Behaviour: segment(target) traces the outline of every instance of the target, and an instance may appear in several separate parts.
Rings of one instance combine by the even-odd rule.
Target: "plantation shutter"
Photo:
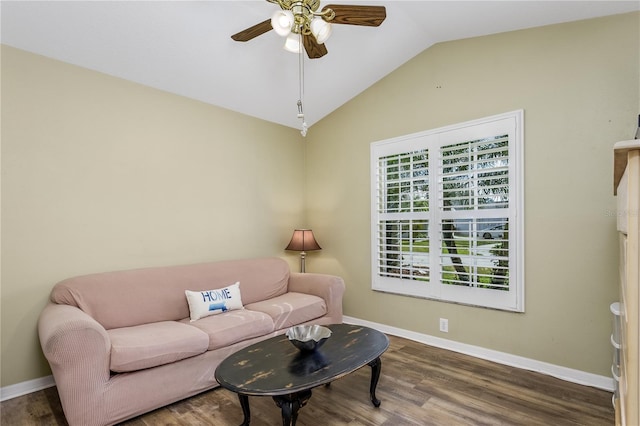
[[[442,146],[439,151],[440,155],[438,193],[441,212],[441,220],[439,224],[442,244],[439,262],[439,273],[442,284],[485,288],[500,290],[509,289],[509,218],[506,211],[509,207],[509,137],[506,133],[491,137]]]
[[[523,239],[523,212],[522,110],[371,144],[371,264],[372,289],[382,291],[500,309],[522,311],[524,306]]]
[[[429,163],[428,150],[395,154],[378,158],[376,178],[377,192],[377,236],[375,241],[377,256],[376,261],[379,276],[414,279],[428,279],[428,254],[424,252],[428,249],[429,215]]]

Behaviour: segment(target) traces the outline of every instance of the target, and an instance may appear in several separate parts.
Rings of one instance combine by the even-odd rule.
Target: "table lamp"
[[[291,240],[285,250],[300,251],[300,272],[305,273],[305,261],[306,251],[321,250],[321,248],[314,238],[313,231],[310,229],[295,229]]]

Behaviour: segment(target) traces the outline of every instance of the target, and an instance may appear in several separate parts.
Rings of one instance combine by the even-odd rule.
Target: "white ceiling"
[[[231,35],[268,18],[279,7],[264,0],[244,1],[3,1],[0,5],[2,43],[11,46],[284,125],[300,128],[296,104],[299,97],[298,56],[282,50],[283,39],[271,31],[245,43],[232,41]],[[579,1],[396,1],[324,0],[320,8],[331,3],[385,5],[388,17],[379,28],[334,24],[332,37],[325,43],[329,53],[322,58],[304,61],[305,86],[304,103],[306,122],[311,126],[410,59],[435,43],[525,28],[640,10],[640,1]]]

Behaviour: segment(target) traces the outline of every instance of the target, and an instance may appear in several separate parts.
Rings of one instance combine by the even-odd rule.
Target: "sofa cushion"
[[[191,321],[195,321],[201,318],[208,316],[222,313],[228,311],[243,308],[239,286],[239,281],[234,284],[227,287],[210,290],[193,292],[185,289],[185,293],[189,307]]]
[[[264,259],[234,260],[216,263],[216,283],[221,283],[220,287],[239,281],[242,300],[244,304],[265,300],[288,292],[288,285],[290,273],[288,262],[280,258],[262,258]],[[214,286],[210,286],[202,289],[217,288]]]
[[[208,349],[212,350],[231,345],[238,342],[267,334],[274,331],[273,322],[270,316],[262,312],[248,311],[245,309],[240,309],[236,311],[225,312],[219,315],[214,315],[191,322],[190,318],[186,318],[180,321],[204,331],[209,337],[209,345]]]
[[[165,321],[149,324],[113,329],[107,331],[111,341],[111,354],[110,369],[115,372],[128,372],[170,363],[204,353],[207,349],[209,341],[207,334],[196,328],[183,323],[172,321]]]
[[[212,350],[255,337],[262,336],[274,331],[274,325],[270,316],[264,313],[243,309],[226,312],[219,315],[215,315],[203,318],[193,322],[188,318],[181,320],[181,322],[186,323],[201,330],[208,335],[208,349]]]
[[[306,322],[322,316],[327,313],[327,307],[324,299],[314,295],[292,292],[283,295],[263,301],[245,305],[245,309],[253,311],[263,312],[272,318],[276,330],[286,328]]]

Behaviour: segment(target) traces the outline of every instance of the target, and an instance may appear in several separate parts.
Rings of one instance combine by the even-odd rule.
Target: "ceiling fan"
[[[232,40],[244,42],[248,41],[273,29],[280,35],[286,37],[285,49],[298,53],[301,43],[305,50],[310,59],[320,58],[328,53],[324,43],[331,34],[331,24],[342,24],[368,26],[378,26],[386,19],[386,10],[384,6],[349,5],[335,4],[326,6],[319,11],[320,5],[320,0],[265,0],[280,6],[280,10],[276,11],[271,18],[250,27],[231,36]]]

